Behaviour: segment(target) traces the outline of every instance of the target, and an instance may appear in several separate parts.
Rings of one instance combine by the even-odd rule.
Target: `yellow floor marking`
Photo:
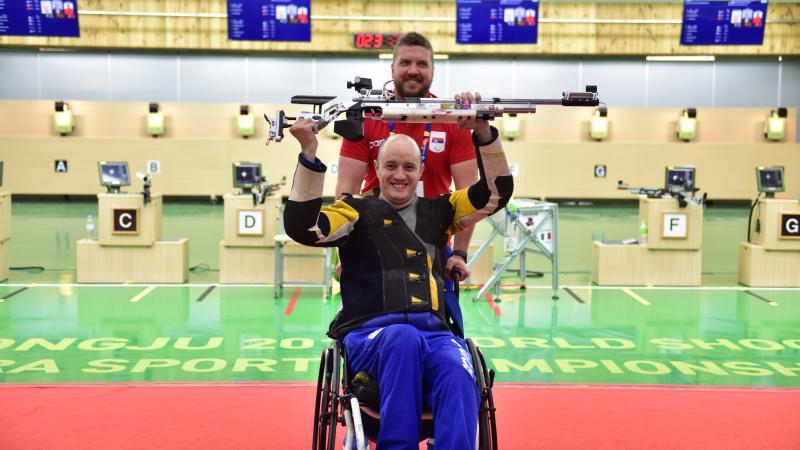
[[[150,286],[142,291],[130,300],[130,302],[137,302],[147,295],[155,289],[156,289],[156,286]]]
[[[629,289],[625,288],[621,289],[627,294],[642,304],[646,306],[651,306],[650,302],[635,293]]]

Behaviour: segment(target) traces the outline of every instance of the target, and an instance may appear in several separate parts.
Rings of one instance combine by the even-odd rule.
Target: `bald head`
[[[407,206],[412,200],[423,171],[420,151],[416,142],[407,135],[397,134],[384,141],[379,149],[375,164],[376,172],[380,187],[380,197],[397,209]]]
[[[421,165],[421,155],[417,143],[410,136],[403,134],[396,134],[383,141],[379,148],[375,164],[379,166],[381,162],[387,153],[392,154],[396,153],[398,151],[406,153],[412,150],[417,157],[416,162]]]

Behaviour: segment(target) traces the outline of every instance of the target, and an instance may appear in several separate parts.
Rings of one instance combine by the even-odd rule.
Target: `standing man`
[[[399,123],[366,120],[364,124],[364,139],[358,142],[343,141],[340,151],[338,178],[335,193],[337,199],[344,193],[355,194],[374,194],[379,184],[374,165],[381,144],[388,138],[396,134],[404,134],[411,137],[419,145],[425,170],[417,188],[417,195],[426,198],[436,198],[449,192],[452,180],[456,189],[463,189],[477,182],[479,175],[470,130],[460,129],[456,123],[433,124]],[[434,71],[433,49],[427,38],[417,32],[410,32],[402,37],[395,46],[392,67],[395,99],[434,97],[430,92]],[[466,265],[468,247],[474,228],[469,227],[454,236],[453,255],[447,260],[446,273],[456,268],[465,279],[468,272]]]

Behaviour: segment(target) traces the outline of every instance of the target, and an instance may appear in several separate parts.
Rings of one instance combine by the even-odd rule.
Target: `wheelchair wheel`
[[[479,450],[497,450],[497,437],[495,411],[492,393],[491,389],[493,384],[493,372],[488,371],[486,363],[482,353],[470,338],[466,342],[473,361],[473,367],[480,396],[479,413],[478,417],[479,421]]]
[[[334,342],[329,352],[331,355],[331,362],[329,375],[330,383],[330,409],[328,417],[328,437],[327,450],[335,450],[337,446],[336,439],[336,433],[339,422],[339,410],[341,401],[340,392],[341,373],[340,375],[341,359],[340,346],[338,342]]]
[[[324,424],[329,409],[330,399],[330,384],[329,371],[330,349],[326,348],[322,353],[318,375],[318,379],[316,393],[312,441],[312,450],[325,450],[319,444],[326,441],[327,428]]]
[[[314,417],[314,426],[312,436],[312,450],[333,450],[335,446],[335,438],[338,422],[339,400],[339,365],[338,344],[334,344],[331,348],[324,349],[321,359],[317,386]]]

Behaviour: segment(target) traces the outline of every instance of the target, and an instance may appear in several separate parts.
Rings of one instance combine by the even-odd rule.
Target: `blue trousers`
[[[382,327],[370,327],[350,332],[344,339],[349,369],[354,373],[365,371],[378,380],[380,388],[381,406],[381,426],[377,442],[377,450],[418,450],[421,430],[421,414],[423,402],[432,407],[434,420],[436,450],[475,450],[479,397],[471,359],[465,341],[445,331],[425,331],[409,324],[392,324]]]

